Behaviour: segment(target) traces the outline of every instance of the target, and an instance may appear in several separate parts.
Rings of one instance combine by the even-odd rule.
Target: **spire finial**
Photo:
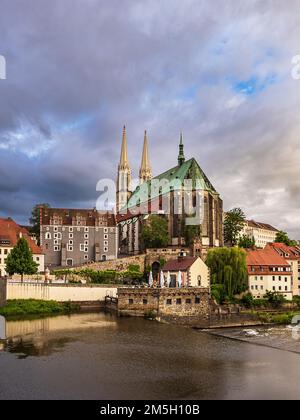
[[[185,161],[184,150],[183,139],[183,135],[181,131],[180,133],[180,137],[179,150],[178,161],[178,165],[181,166]]]
[[[120,164],[121,166],[125,166],[128,165],[128,159],[127,146],[126,131],[126,127],[124,124],[123,128],[122,139],[121,153],[120,158]]]

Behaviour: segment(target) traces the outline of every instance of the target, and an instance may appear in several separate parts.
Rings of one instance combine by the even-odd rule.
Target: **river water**
[[[256,332],[237,330],[218,331],[211,333],[134,318],[117,318],[109,314],[100,313],[96,314],[79,314],[29,321],[6,321],[6,340],[0,343],[0,399],[266,399],[300,399],[300,353],[300,341],[293,340],[289,331],[284,327],[285,337],[280,333],[281,329],[272,333],[272,346],[276,347],[276,333],[280,349],[267,347],[269,342],[267,330]],[[288,342],[294,343],[291,349]]]

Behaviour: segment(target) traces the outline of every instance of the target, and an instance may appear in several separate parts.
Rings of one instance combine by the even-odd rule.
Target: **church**
[[[185,226],[189,224],[198,226],[199,234],[193,238],[193,245],[189,244],[193,255],[199,255],[206,254],[208,248],[223,246],[223,203],[219,195],[197,162],[195,158],[185,159],[184,148],[182,134],[180,136],[179,150],[177,162],[178,164],[153,178],[149,156],[147,132],[145,130],[141,163],[139,171],[139,185],[133,190],[132,185],[132,172],[128,157],[126,130],[124,125],[123,130],[121,150],[117,179],[116,198],[117,221],[119,229],[119,246],[120,254],[127,255],[139,254],[145,250],[141,235],[142,230],[152,213],[166,219],[168,225],[169,241],[169,246],[180,247],[186,246],[184,232]]]

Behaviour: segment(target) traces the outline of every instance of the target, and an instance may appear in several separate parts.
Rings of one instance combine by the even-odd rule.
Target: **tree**
[[[186,246],[188,247],[192,246],[195,239],[200,236],[201,232],[201,228],[200,225],[185,225],[184,228],[184,237]]]
[[[143,227],[141,236],[145,247],[148,248],[153,248],[166,247],[169,242],[169,238],[168,225],[167,220],[163,217],[156,215],[151,215],[148,219],[146,225]]]
[[[40,245],[40,208],[42,207],[46,208],[50,208],[50,205],[47,203],[42,203],[44,204],[39,204],[35,205],[31,213],[31,216],[29,220],[30,224],[31,224],[30,233],[34,234],[36,237],[38,245]]]
[[[10,275],[17,274],[21,274],[21,280],[23,281],[24,273],[29,275],[37,273],[38,269],[38,265],[33,259],[32,253],[27,242],[25,238],[20,238],[15,246],[7,257],[6,262],[6,266],[5,271]]]
[[[244,235],[239,238],[238,245],[241,248],[246,248],[244,249],[254,248],[255,246],[255,242],[254,238],[247,235]]]
[[[209,250],[206,261],[206,263],[210,269],[211,277],[211,284],[222,285],[223,287],[223,291],[222,296],[231,298],[235,295],[247,290],[248,286],[248,278],[246,260],[246,252],[239,248],[227,248],[216,248]]]
[[[243,211],[239,208],[234,208],[226,213],[224,223],[224,237],[225,243],[227,243],[233,246],[237,244],[239,235],[243,228],[245,220],[245,215]]]
[[[286,244],[288,246],[292,246],[296,245],[296,241],[291,240],[288,236],[286,232],[282,231],[278,231],[276,235],[275,242],[282,243]]]
[[[274,308],[278,308],[279,307],[284,303],[285,299],[283,295],[277,292],[267,291],[264,297]]]

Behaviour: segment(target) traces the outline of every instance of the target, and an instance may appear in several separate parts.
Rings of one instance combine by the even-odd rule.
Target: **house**
[[[38,265],[38,272],[44,272],[44,255],[41,248],[32,239],[30,234],[27,229],[18,225],[15,221],[10,218],[0,218],[0,277],[7,275],[5,269],[7,256],[11,251],[16,244],[19,238],[24,237],[26,240],[31,250],[33,255],[33,259]]]
[[[292,269],[292,277],[293,295],[295,296],[300,294],[300,246],[288,246],[283,243],[273,243],[275,242],[267,244],[266,249],[273,249],[281,256],[291,265]]]
[[[245,220],[243,228],[238,237],[244,236],[248,236],[249,238],[253,238],[255,242],[255,246],[259,248],[263,248],[270,242],[274,242],[278,231],[277,229],[269,224],[265,223],[257,222],[253,220]]]
[[[292,300],[293,295],[292,282],[292,270],[290,264],[280,255],[273,249],[269,248],[267,249],[247,251],[246,259],[248,272],[249,289],[253,296],[258,299],[263,298],[267,291],[277,292],[283,295],[288,300]]]
[[[202,287],[207,288],[210,286],[209,269],[202,259],[199,257],[195,257],[187,256],[185,252],[181,252],[176,259],[170,260],[163,266],[162,270],[166,279],[170,275],[170,287],[178,287],[178,276],[181,274],[182,287]]]
[[[118,241],[117,229],[114,214],[104,211],[99,211],[95,209],[76,209],[54,208],[40,207],[40,242],[42,249],[45,254],[45,264],[51,268],[59,266],[71,266],[82,265],[91,262],[95,262],[117,259]]]

